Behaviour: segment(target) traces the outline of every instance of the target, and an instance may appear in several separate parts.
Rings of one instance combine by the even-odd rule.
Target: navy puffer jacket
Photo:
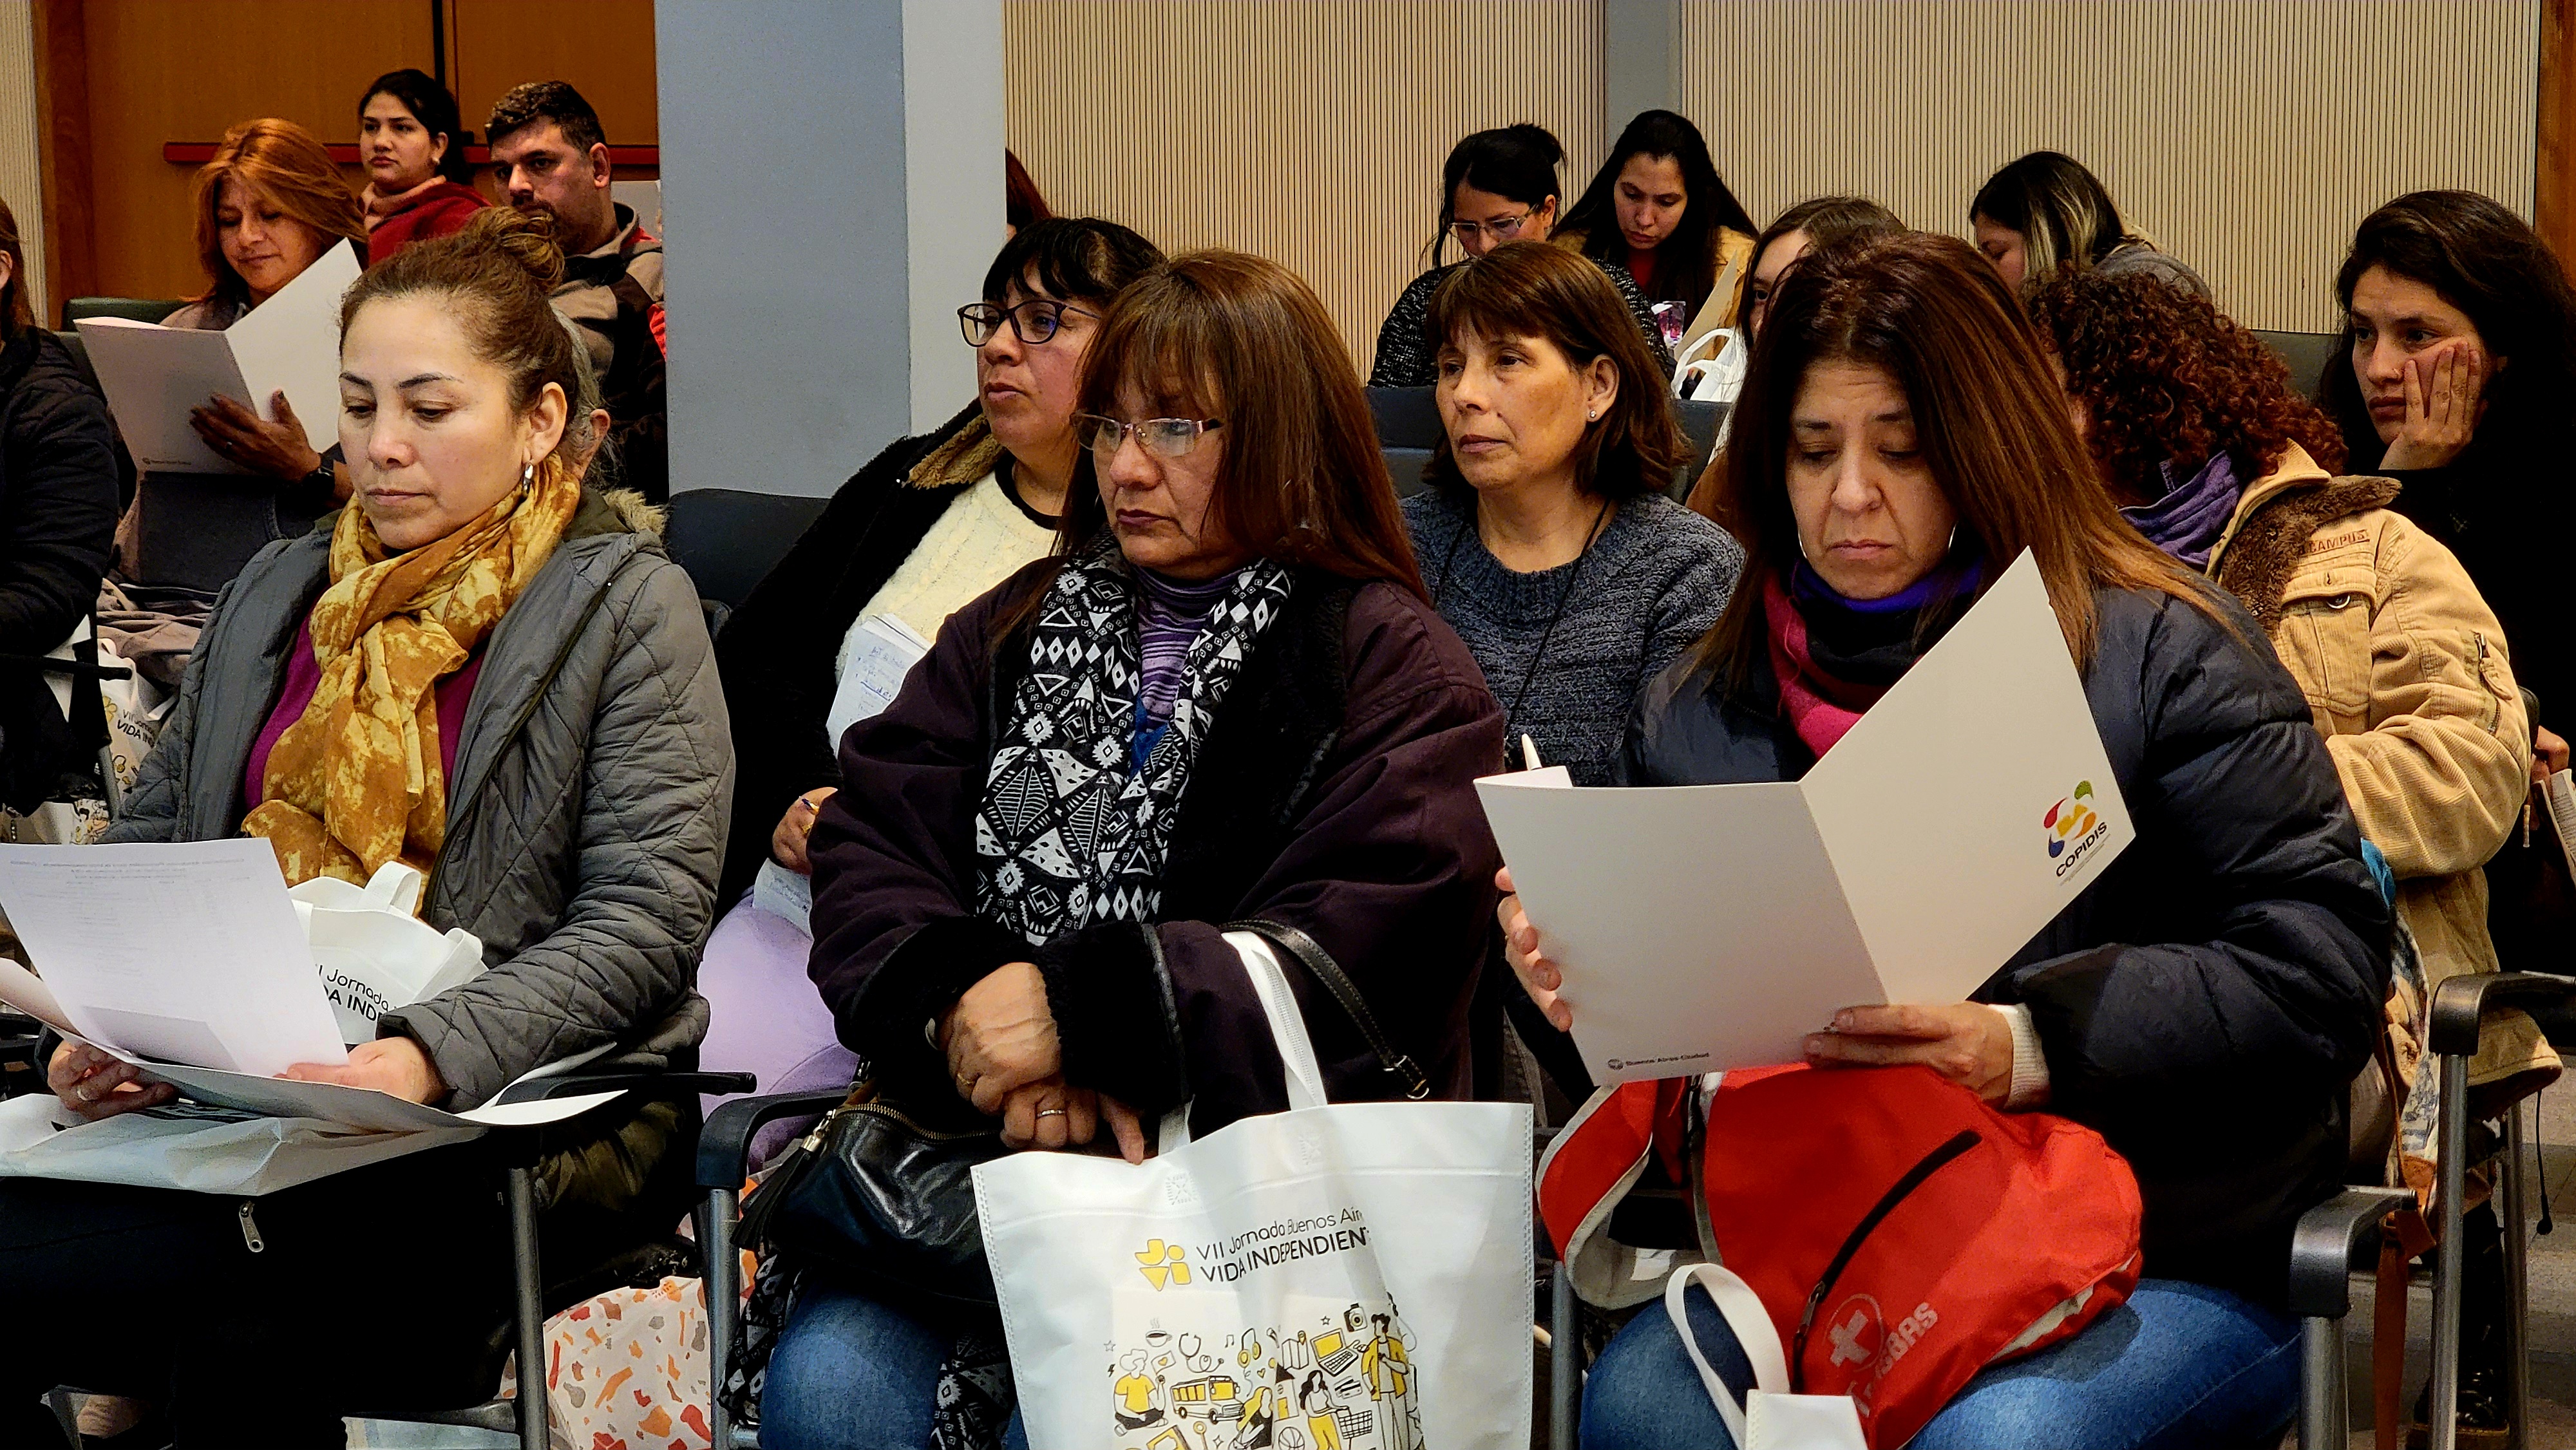
[[[2145,1273],[2215,1284],[2270,1301],[2280,1297],[2295,1218],[2334,1191],[2346,1170],[2348,1085],[2371,1057],[2390,977],[2391,915],[2362,858],[2360,836],[2306,702],[2256,624],[2227,600],[2217,604],[2233,631],[2184,601],[2160,594],[2106,590],[2097,594],[2099,645],[2084,680],[2093,715],[2139,834],[2132,847],[1975,994],[1980,1001],[2029,1005],[2051,1076],[2051,1109],[2097,1129],[2133,1164],[2145,1198]],[[1777,711],[1777,687],[1767,668],[1732,697],[1688,657],[1648,684],[1633,713],[1618,766],[1624,785],[1670,785],[1798,779],[1815,760]]]

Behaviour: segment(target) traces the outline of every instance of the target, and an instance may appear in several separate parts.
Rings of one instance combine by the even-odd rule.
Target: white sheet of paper
[[[2074,898],[2135,836],[2035,563],[2025,555],[1801,782],[1628,789],[1553,788],[1529,775],[1480,780],[1479,793],[1527,910],[1564,975],[1576,1042],[1597,1081],[1610,1082],[1798,1060],[1798,1041],[1844,1006],[1886,1001],[1951,1002],[1968,996]]]
[[[339,300],[362,270],[349,243],[343,240],[282,289],[223,331],[179,329],[115,318],[84,319],[77,325],[116,422],[138,466],[150,472],[235,473],[246,471],[211,450],[188,424],[189,412],[219,393],[250,403],[262,417],[275,421],[270,395],[284,390],[312,448],[326,451],[338,439]]]
[[[2572,869],[2576,869],[2576,775],[2565,769],[2551,774],[2544,795],[2552,825]]]
[[[145,1079],[169,1081],[194,1100],[269,1116],[313,1118],[370,1131],[405,1131],[473,1125],[489,1127],[526,1126],[564,1120],[619,1095],[613,1091],[510,1104],[492,1104],[456,1114],[404,1100],[377,1090],[147,1062],[118,1053],[144,1070]]]
[[[0,846],[0,903],[65,1019],[90,1041],[143,1057],[267,1076],[300,1062],[340,1064],[347,1056],[270,845],[255,837],[190,843],[77,846]]]
[[[755,878],[752,899],[755,906],[794,925],[807,936],[811,937],[812,883],[810,876],[798,873],[774,861],[765,861]]]
[[[835,697],[827,713],[826,730],[835,747],[850,725],[882,712],[895,698],[911,668],[930,651],[930,643],[896,616],[880,614],[866,617],[850,635],[847,661],[839,680]]]

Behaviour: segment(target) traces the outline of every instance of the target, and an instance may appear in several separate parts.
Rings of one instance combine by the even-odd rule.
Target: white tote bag
[[[417,869],[399,861],[387,861],[364,887],[322,875],[288,890],[346,1043],[354,1045],[377,1038],[377,1018],[460,986],[482,974],[485,967],[480,939],[461,927],[440,932],[417,917],[426,879]]]
[[[1163,1125],[1163,1151],[1140,1167],[1101,1156],[1018,1152],[974,1170],[981,1226],[1002,1312],[1021,1412],[1032,1450],[1460,1450],[1527,1445],[1532,1399],[1532,1117],[1527,1105],[1439,1102],[1325,1103],[1321,1073],[1289,985],[1267,942],[1248,933],[1228,933],[1258,991],[1286,1067],[1289,1111],[1244,1119],[1190,1143],[1183,1109]]]
[[[1847,1396],[1790,1394],[1787,1364],[1776,1327],[1759,1298],[1740,1276],[1716,1264],[1698,1263],[1675,1271],[1666,1282],[1665,1309],[1688,1355],[1736,1445],[1743,1450],[1868,1450],[1855,1405]],[[1736,1338],[1754,1372],[1754,1384],[1742,1404],[1711,1366],[1696,1341],[1684,1309],[1686,1290],[1695,1282],[1707,1292]]]

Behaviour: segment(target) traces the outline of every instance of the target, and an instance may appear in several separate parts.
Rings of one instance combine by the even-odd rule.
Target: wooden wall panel
[[[2539,36],[2540,53],[2537,82],[2537,129],[2532,221],[2565,266],[2576,262],[2576,0],[2543,0]]]
[[[0,0],[0,201],[6,201],[17,223],[24,265],[17,279],[40,318],[51,315],[42,170],[45,130],[37,83],[37,38],[30,0]]]
[[[451,34],[449,81],[458,97],[465,125],[481,139],[492,104],[513,86],[529,80],[556,79],[572,82],[599,114],[609,141],[619,145],[659,144],[652,0],[487,0],[448,0]],[[637,170],[634,175],[650,178],[652,170]]]
[[[2333,330],[2332,276],[2360,216],[2392,196],[2431,186],[2483,191],[2527,216],[2532,213],[2539,0],[1952,0],[1683,0],[1683,108],[1707,130],[1721,168],[1758,219],[1808,195],[1849,190],[1876,197],[1917,227],[1965,235],[1971,195],[1997,166],[2034,148],[2060,149],[2087,163],[2110,187],[2126,218],[2201,271],[2231,314],[2255,328]]]
[[[1372,0],[1368,3],[1271,4],[1248,0],[1012,0],[1004,8],[1009,143],[1058,213],[1099,215],[1133,227],[1170,251],[1218,245],[1264,254],[1293,267],[1315,287],[1365,371],[1384,312],[1419,268],[1437,216],[1439,168],[1454,141],[1473,130],[1527,120],[1550,127],[1570,153],[1563,179],[1570,202],[1605,149],[1602,133],[1601,0]]]
[[[85,201],[91,233],[85,256],[57,256],[56,275],[82,277],[78,291],[137,296],[185,296],[203,290],[187,203],[195,167],[162,158],[167,141],[214,141],[239,120],[276,115],[310,127],[328,143],[354,142],[358,93],[375,75],[405,66],[434,71],[435,51],[428,0],[44,0],[40,20],[76,30],[81,40],[75,142],[63,146],[66,117],[55,108],[56,151],[78,150],[90,173],[72,202]],[[493,99],[522,80],[569,79],[593,102],[613,142],[650,145],[658,141],[651,0],[449,0],[448,51],[450,86],[458,91],[465,125],[479,135]],[[70,167],[49,163],[53,191],[74,189]],[[619,174],[650,179],[653,168],[635,168]]]

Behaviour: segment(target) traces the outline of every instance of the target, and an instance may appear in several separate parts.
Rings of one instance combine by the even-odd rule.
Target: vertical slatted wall
[[[28,292],[39,321],[49,321],[54,313],[46,295],[40,136],[42,120],[37,107],[32,4],[27,0],[0,0],[0,200],[6,200],[19,226],[25,268],[18,281]]]
[[[1879,198],[1916,227],[1965,234],[1969,199],[1995,167],[2033,148],[2072,153],[2105,180],[2127,219],[2203,272],[2230,313],[2255,328],[2332,330],[2332,281],[2354,223],[2376,204],[2413,189],[2454,186],[2486,192],[2528,217],[2533,181],[2538,0],[1906,0],[1683,0],[1683,109],[1705,128],[1728,181],[1760,219],[1805,196],[1846,190]]]
[[[1530,120],[1549,127],[1568,149],[1565,186],[1576,191],[1602,153],[1601,0],[1364,0],[1360,3],[1267,3],[1263,0],[1013,0],[1005,6],[1007,138],[1058,213],[1099,215],[1132,226],[1168,250],[1216,245],[1256,252],[1288,264],[1313,284],[1365,371],[1385,309],[1416,271],[1436,220],[1439,167],[1456,139],[1476,129]]]

